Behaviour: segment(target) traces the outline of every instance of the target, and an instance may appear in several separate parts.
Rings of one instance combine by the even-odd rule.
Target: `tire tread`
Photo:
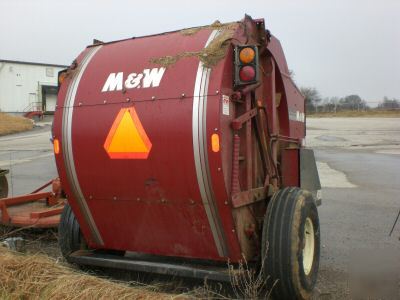
[[[304,191],[296,187],[286,187],[275,193],[268,204],[263,226],[262,239],[262,255],[264,262],[265,275],[268,281],[268,285],[271,289],[277,279],[278,281],[274,288],[273,293],[280,299],[293,299],[302,298],[294,283],[295,279],[292,272],[293,268],[291,257],[293,256],[292,251],[292,240],[293,218],[295,214],[298,200]],[[319,259],[319,251],[318,253],[318,261]]]

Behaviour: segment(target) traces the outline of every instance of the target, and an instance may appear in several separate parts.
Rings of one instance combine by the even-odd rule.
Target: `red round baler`
[[[284,298],[308,298],[316,281],[319,258],[319,226],[317,208],[320,185],[312,150],[303,147],[305,132],[305,110],[304,99],[292,79],[279,41],[266,30],[263,19],[254,20],[247,16],[242,21],[226,24],[217,23],[207,26],[105,43],[97,41],[82,52],[68,69],[59,74],[60,87],[53,128],[56,164],[69,205],[64,208],[59,229],[61,250],[68,260],[80,264],[91,265],[222,280],[227,278],[226,262],[237,263],[245,258],[251,266],[262,268],[264,275],[278,281],[276,291]]]

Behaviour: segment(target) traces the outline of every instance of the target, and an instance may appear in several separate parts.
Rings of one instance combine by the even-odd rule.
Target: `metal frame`
[[[285,61],[277,58],[270,54],[269,44],[272,38],[268,37],[262,42],[249,39],[246,45],[261,44],[257,61],[263,74],[263,81],[241,86],[231,94],[231,98],[240,112],[231,123],[233,134],[231,185],[231,201],[233,208],[237,209],[245,206],[252,205],[261,200],[267,199],[284,184],[281,177],[284,172],[279,164],[278,159],[281,146],[287,144],[297,149],[301,149],[301,142],[298,138],[290,137],[283,135],[279,115],[280,97],[278,100],[279,86],[279,78],[281,74],[285,75],[283,68]],[[260,187],[254,186],[253,173],[257,172],[254,165],[256,159],[253,149],[252,138],[254,134],[265,176],[264,185]],[[253,23],[245,18],[244,22],[246,28],[252,28]],[[245,170],[240,174],[240,162],[245,162]],[[236,63],[238,53],[234,53],[234,58]],[[289,169],[289,176],[294,173]],[[276,46],[272,46],[275,52]],[[295,177],[300,178],[298,173]]]
[[[54,185],[55,180],[58,185],[58,179],[48,182],[34,191],[30,194],[23,195],[5,198],[0,199],[0,205],[1,217],[0,222],[4,225],[23,227],[25,226],[48,227],[55,227],[58,225],[58,221],[52,220],[45,220],[45,218],[60,215],[64,206],[64,200],[60,198],[60,194],[53,191],[49,192],[40,192],[50,185]],[[30,208],[25,209],[24,205],[34,202],[39,202],[44,200],[43,209],[34,208],[30,209]],[[15,211],[10,211],[14,208],[18,209]]]
[[[101,267],[119,269],[131,271],[151,273],[155,274],[193,278],[204,280],[204,279],[222,282],[230,282],[231,278],[229,271],[228,266],[214,267],[216,266],[206,266],[190,264],[176,263],[170,263],[144,260],[132,259],[130,258],[104,254],[88,251],[79,250],[71,254],[69,258],[70,262],[82,265],[97,267]]]

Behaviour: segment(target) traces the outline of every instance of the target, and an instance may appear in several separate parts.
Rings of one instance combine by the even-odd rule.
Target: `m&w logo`
[[[123,72],[111,73],[108,77],[102,89],[102,92],[115,91],[120,91],[124,88],[128,89],[139,88],[144,88],[157,87],[159,86],[165,71],[165,68],[155,68],[151,69],[145,69],[140,73],[129,73],[125,79]]]

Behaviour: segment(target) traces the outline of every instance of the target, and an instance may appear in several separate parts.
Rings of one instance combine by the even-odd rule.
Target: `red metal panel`
[[[7,206],[12,206],[29,202],[36,201],[41,199],[45,199],[50,197],[53,196],[53,192],[42,192],[40,193],[35,193],[18,196],[0,199],[0,203],[3,203]]]
[[[284,149],[282,152],[282,183],[284,187],[291,186],[300,186],[299,167],[300,169],[299,160],[299,149],[295,149],[287,148],[289,149]]]
[[[223,95],[230,95],[229,91],[225,85],[227,81],[225,77],[232,75],[227,70],[227,64],[229,69],[232,64],[231,51],[225,61],[221,61],[213,70],[211,74],[209,89],[209,93],[218,91],[218,95],[209,98],[207,108],[207,136],[209,137],[216,132],[220,135],[221,147],[221,151],[216,153],[212,152],[210,145],[208,148],[208,157],[210,168],[210,173],[212,181],[212,188],[214,192],[218,210],[221,218],[226,240],[230,249],[230,260],[235,261],[242,259],[242,254],[237,235],[232,213],[232,205],[230,199],[230,186],[231,184],[230,177],[232,166],[232,130],[230,125],[234,117],[232,106],[229,115],[224,115],[222,111],[222,99]],[[233,77],[229,77],[228,81],[231,85]]]
[[[281,125],[280,123],[282,133],[301,140],[305,137],[304,106],[304,99],[297,87],[291,78],[287,63],[279,40],[272,35],[268,45],[268,49],[272,55],[276,63],[279,70],[279,75],[280,79],[283,83],[283,90],[284,92],[282,105],[285,105],[285,115],[280,115]]]
[[[192,124],[193,91],[199,62],[198,58],[184,58],[166,70],[158,87],[129,89],[120,91],[101,92],[110,73],[123,72],[124,82],[128,74],[161,66],[150,63],[151,59],[183,52],[202,50],[212,30],[205,29],[192,36],[184,36],[179,32],[124,41],[105,45],[94,55],[82,77],[77,91],[72,123],[72,144],[77,176],[83,194],[105,245],[95,244],[82,214],[76,204],[65,170],[62,154],[56,156],[59,173],[73,209],[91,246],[165,255],[226,260],[218,255],[207,216],[201,200],[196,176],[193,153]],[[103,146],[114,120],[121,108],[133,106],[153,146],[147,160],[126,159],[110,159]],[[236,259],[240,258],[240,252],[233,231],[233,223],[230,208],[223,204],[227,198],[221,167],[210,170],[218,182],[214,183],[218,209],[226,229],[230,233],[228,237],[229,257]],[[219,86],[211,83],[208,94],[216,94],[208,97],[207,138],[219,127],[219,105],[211,105],[221,97],[215,93]],[[61,116],[66,90],[64,85],[60,92],[54,127],[55,136],[60,137],[62,133]],[[213,166],[220,166],[221,162],[214,163],[214,156],[221,156],[208,150],[208,154]],[[216,80],[222,73],[216,66],[212,73],[218,74]]]

